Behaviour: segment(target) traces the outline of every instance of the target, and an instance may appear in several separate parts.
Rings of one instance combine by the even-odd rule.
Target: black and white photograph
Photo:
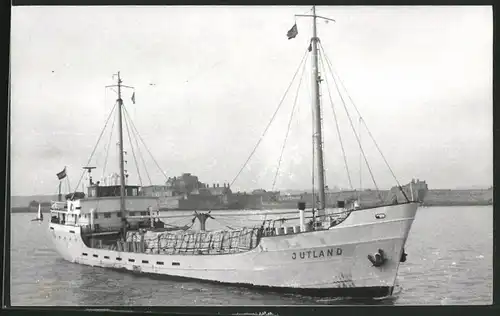
[[[10,61],[10,302],[12,306],[144,306],[434,305],[492,305],[493,297],[493,6],[311,6],[276,5],[78,6],[13,6],[11,10]]]

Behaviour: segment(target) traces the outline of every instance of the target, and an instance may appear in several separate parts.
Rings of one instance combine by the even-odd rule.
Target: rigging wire
[[[358,199],[360,203],[361,201],[361,193],[363,189],[362,188],[362,157],[361,150],[360,150],[359,155],[359,188]],[[362,147],[361,138],[361,127],[362,117],[359,116],[358,129],[358,133],[360,141],[359,145],[360,148]]]
[[[346,104],[338,86],[335,78],[331,69],[330,67],[330,72],[332,73],[332,77],[334,81],[337,91],[341,100],[347,116],[348,117],[351,128],[352,129],[358,143],[359,144],[360,143],[358,135],[355,130],[350,114],[348,112]],[[383,199],[379,191],[379,189],[367,159],[363,149],[361,148],[366,165],[371,177],[375,187],[377,191],[377,195],[378,195],[381,201],[383,201]],[[322,46],[320,44],[320,48],[323,54],[322,53],[323,57],[325,54]],[[325,58],[327,62],[328,64],[328,60]]]
[[[141,187],[143,186],[142,178],[139,170],[139,166],[138,161],[135,154],[134,148],[130,134],[129,123],[128,125],[128,120],[126,117],[125,122],[125,124],[128,136],[128,137],[132,152],[138,176]]]
[[[116,120],[116,116],[117,115],[113,116],[113,121],[110,130],[110,135],[107,146],[106,153],[103,170],[102,173],[102,177],[105,177],[105,173],[107,165],[108,158],[109,152],[111,145],[112,136],[114,132],[114,127]],[[100,199],[98,199],[96,205],[95,209],[97,210],[99,209]]]
[[[188,215],[190,216],[187,216],[183,218],[177,219],[179,220],[175,220],[171,222],[170,221],[170,225],[177,225],[179,224],[180,226],[180,222],[185,221],[183,220],[187,220],[191,221],[192,219],[192,215]]]
[[[352,104],[366,129],[369,135],[383,159],[385,163],[392,175],[398,186],[398,187],[407,201],[410,202],[409,198],[408,198],[396,176],[385,157],[372,134],[371,133],[365,121],[362,117],[357,107],[348,92],[339,76],[337,75],[338,79],[343,88],[345,92]],[[328,67],[329,67],[335,82],[335,78],[333,75],[335,72],[331,69],[335,69],[329,59],[325,53],[325,58],[327,62]],[[325,51],[324,50],[323,45],[320,43],[321,50]],[[338,90],[338,85],[337,88]],[[339,93],[340,95],[340,90]]]
[[[226,221],[220,219],[214,218],[212,217],[213,220],[226,227],[232,230],[237,230],[237,228],[236,228],[231,227]],[[242,228],[243,227],[238,227],[238,228]]]
[[[61,182],[65,180],[65,191],[69,193],[72,191],[71,188],[69,179],[69,175],[67,173],[66,176],[64,180],[58,180]]]
[[[290,83],[285,92],[274,113],[270,121],[266,127],[263,133],[247,159],[237,174],[232,181],[230,185],[231,187],[242,172],[253,155],[263,139],[274,119],[277,113],[281,107],[286,96],[296,77],[302,65],[303,64],[308,52],[308,49],[306,49],[301,61],[298,66],[296,71]]]
[[[349,170],[345,151],[339,126],[337,117],[336,112],[334,106],[332,97],[327,76],[325,75],[325,79],[331,107],[333,112],[334,119],[336,124],[336,128],[342,152],[345,166],[350,187],[353,189],[353,187],[351,179]],[[324,73],[326,74],[326,70],[324,66],[323,59],[323,54],[320,54],[321,58],[320,57],[321,67],[322,65]]]
[[[139,158],[141,158],[142,163],[146,173],[148,180],[149,178],[150,185],[152,185],[152,180],[151,178],[145,162],[145,160],[140,149],[139,145],[136,134],[138,133],[134,134],[133,122],[127,112],[125,116],[129,120],[132,128],[132,134],[134,138],[136,143],[137,149],[139,156]]]
[[[128,122],[130,122],[131,127],[132,131],[132,135],[134,136],[135,142],[137,146],[137,150],[142,161],[147,176],[150,182],[150,185],[153,186],[153,184],[143,156],[140,149],[139,144],[137,140],[136,134],[140,139],[146,149],[160,171],[165,177],[167,181],[169,181],[167,177],[147,147],[144,141],[140,135],[131,118],[127,110],[125,108],[125,113],[127,129],[128,129]],[[156,202],[159,214],[161,207],[159,198],[157,198]],[[136,166],[138,170],[138,168],[138,164],[136,160]],[[134,156],[134,160],[135,159],[135,155],[133,150],[133,152]],[[140,177],[139,171],[138,171],[139,177]],[[134,130],[135,130],[135,134],[134,135]],[[131,144],[132,148],[133,149],[133,147]]]
[[[291,125],[295,111],[296,108],[299,91],[304,75],[306,63],[304,62],[303,64],[301,77],[300,77],[295,97],[293,106],[289,120],[285,137],[282,147],[278,163],[278,165],[274,178],[272,186],[272,191],[274,191],[281,164],[282,160],[282,158],[289,134]]]
[[[86,166],[88,166],[90,163],[99,143],[108,124],[109,120],[115,109],[118,102],[116,102],[111,111],[106,121],[105,125],[102,130],[99,136],[96,144],[91,154]],[[87,170],[83,170],[82,174],[80,178],[76,187],[77,188],[78,188],[81,182],[86,171]],[[75,192],[77,191],[74,191],[72,197],[74,197]]]
[[[316,152],[315,148],[316,140],[315,134],[316,132],[316,128],[315,123],[311,124],[312,128],[312,198],[311,196],[312,200],[311,202],[314,221],[315,221],[315,209],[318,205],[316,203],[315,180],[316,175],[315,168],[315,163],[316,165],[315,158]],[[312,105],[311,110],[311,117],[314,122],[314,108]],[[309,90],[310,98],[311,100],[312,98],[312,91]]]
[[[168,178],[154,157],[149,150],[134,124],[129,115],[125,107],[125,112],[129,119],[131,124],[132,130],[132,132],[136,131],[135,132],[148,152],[151,157],[156,165],[160,171],[164,176],[167,181],[168,179]]]
[[[105,159],[102,174],[102,178],[106,177],[105,176],[105,172],[107,167],[107,163],[109,154],[109,150],[111,146],[111,141],[114,131],[114,127],[116,120],[116,116],[114,116],[113,122],[112,122],[110,135],[107,146]]]

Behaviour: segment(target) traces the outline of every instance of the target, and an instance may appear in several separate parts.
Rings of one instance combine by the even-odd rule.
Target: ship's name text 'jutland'
[[[297,259],[301,259],[320,258],[325,257],[325,251],[323,250],[318,250],[320,251],[314,250],[311,250],[307,251],[303,251],[298,253],[294,252],[292,254],[292,258],[293,260]],[[326,257],[330,257],[334,255],[334,248],[332,248],[326,250]],[[336,248],[335,254],[337,255],[341,255],[342,253],[342,249],[340,248]]]

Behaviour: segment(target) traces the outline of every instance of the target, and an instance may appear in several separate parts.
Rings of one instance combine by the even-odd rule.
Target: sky
[[[131,103],[131,89],[123,90],[124,105],[146,146],[130,146],[125,129],[124,144],[130,183],[161,184],[168,178],[190,172],[206,183],[228,183],[233,181],[262,135],[294,75],[298,72],[270,128],[249,162],[233,183],[233,191],[272,188],[285,136],[289,131],[274,189],[309,189],[312,185],[312,145],[311,54],[307,54],[304,67],[300,66],[312,35],[311,18],[295,18],[294,14],[310,14],[311,6],[105,7],[31,7],[13,7],[11,32],[11,195],[55,194],[59,183],[56,174],[66,166],[70,187],[64,181],[64,190],[76,188],[116,99],[116,93],[104,86],[114,84],[113,75],[120,71],[124,84],[135,87],[136,104]],[[334,19],[335,23],[318,22],[318,34],[325,52],[320,60],[326,186],[375,188],[365,163],[360,164],[360,149],[352,128],[358,133],[361,143],[378,188],[389,188],[396,182],[370,137],[371,133],[399,182],[408,183],[413,178],[426,180],[430,188],[455,188],[490,187],[493,181],[492,90],[492,11],[490,6],[399,6],[395,7],[319,6],[316,14]],[[118,170],[116,123],[111,131],[114,113],[89,165],[95,166],[94,179]],[[324,56],[330,60],[337,80],[341,80],[348,92],[341,92],[347,107],[342,103]],[[351,179],[346,171],[332,107],[336,115]],[[298,36],[288,41],[286,33],[296,22]],[[145,158],[137,173],[132,152]],[[363,127],[349,97],[360,112],[370,132]],[[112,139],[107,160],[108,139]]]

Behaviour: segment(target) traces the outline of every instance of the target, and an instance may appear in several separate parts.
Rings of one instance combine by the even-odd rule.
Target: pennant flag
[[[66,166],[61,172],[57,173],[57,176],[59,180],[63,179],[67,176],[66,171]]]
[[[134,105],[135,103],[135,90],[132,95],[131,99]]]
[[[287,36],[289,40],[290,39],[294,38],[298,35],[298,31],[296,23],[295,23],[293,27],[287,32]]]

